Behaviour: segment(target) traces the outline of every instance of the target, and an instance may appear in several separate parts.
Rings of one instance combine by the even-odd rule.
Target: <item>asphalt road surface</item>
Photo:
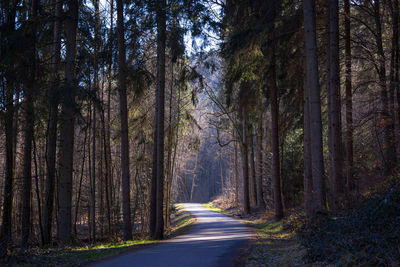
[[[142,249],[100,262],[93,265],[100,267],[106,266],[119,267],[125,266],[150,267],[162,266],[181,267],[202,267],[225,266],[231,266],[239,249],[245,245],[251,235],[251,231],[241,222],[224,215],[210,211],[205,208],[200,204],[184,204],[185,209],[193,214],[197,217],[197,221],[188,234],[182,235],[170,240],[165,241],[152,247]]]

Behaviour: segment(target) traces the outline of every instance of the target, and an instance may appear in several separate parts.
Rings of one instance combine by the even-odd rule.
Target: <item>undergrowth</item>
[[[400,186],[398,182],[385,193],[371,198],[352,210],[340,215],[320,215],[299,231],[299,236],[301,241],[301,245],[305,247],[307,251],[304,260],[310,263],[319,263],[334,264],[338,266],[351,266],[355,265],[374,266],[400,266]]]

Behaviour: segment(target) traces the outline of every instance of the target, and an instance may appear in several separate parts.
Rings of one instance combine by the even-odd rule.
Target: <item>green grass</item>
[[[223,214],[228,214],[228,211],[227,210],[223,210],[217,207],[213,206],[213,203],[211,202],[207,203],[203,203],[202,205],[207,209],[211,211],[217,212]]]
[[[123,241],[102,243],[91,245],[77,246],[73,247],[53,248],[47,249],[33,248],[22,255],[16,252],[15,255],[10,258],[6,265],[15,266],[73,266],[83,265],[118,255],[125,252],[145,247],[145,246],[159,242],[155,240],[130,240],[128,241]],[[184,209],[182,204],[175,204],[175,212],[172,217],[171,226],[166,230],[165,234],[166,238],[172,238],[187,231],[194,222],[197,219]]]
[[[251,251],[247,259],[247,266],[258,266],[262,265],[269,266],[300,266],[304,250],[300,250],[299,243],[295,237],[295,233],[285,227],[285,221],[276,221],[270,220],[270,221],[259,219],[260,220],[251,221],[245,220],[245,223],[249,226],[254,229],[255,235],[255,239],[253,243]]]

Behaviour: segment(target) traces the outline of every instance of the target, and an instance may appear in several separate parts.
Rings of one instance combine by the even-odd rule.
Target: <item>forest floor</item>
[[[83,266],[97,261],[131,252],[136,250],[145,248],[158,243],[159,241],[140,239],[125,241],[117,240],[113,242],[101,242],[94,244],[83,244],[76,246],[41,248],[33,248],[22,251],[15,250],[4,262],[0,261],[0,265],[13,266]],[[171,226],[166,232],[166,238],[169,239],[187,232],[195,222],[196,218],[190,213],[185,210],[182,204],[175,204],[174,211],[171,216]]]

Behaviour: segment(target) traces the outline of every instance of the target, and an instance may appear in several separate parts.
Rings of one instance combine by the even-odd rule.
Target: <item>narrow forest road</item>
[[[207,210],[200,204],[184,204],[185,209],[193,214],[197,217],[197,221],[189,233],[161,243],[152,247],[146,248],[94,264],[93,266],[109,266],[116,267],[125,266],[150,267],[154,266],[189,267],[198,267],[231,266],[239,249],[245,245],[246,241],[250,238],[251,232],[242,222],[221,214]]]

